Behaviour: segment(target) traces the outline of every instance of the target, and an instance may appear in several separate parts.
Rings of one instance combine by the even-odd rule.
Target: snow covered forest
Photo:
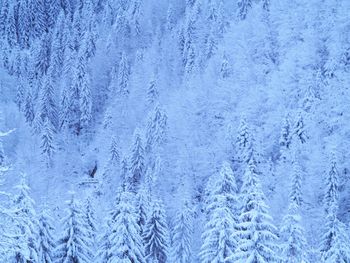
[[[350,138],[350,0],[0,0],[0,262],[9,263],[321,263],[350,263],[350,153],[347,144]]]

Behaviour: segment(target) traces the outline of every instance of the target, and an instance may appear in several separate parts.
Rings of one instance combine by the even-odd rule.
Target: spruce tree
[[[293,133],[298,141],[302,144],[306,143],[308,137],[306,133],[305,127],[304,120],[303,116],[301,112],[300,111],[297,115],[297,119],[295,124],[294,127],[294,131]]]
[[[142,236],[149,213],[150,199],[146,189],[142,187],[138,192],[136,196],[135,204],[137,217],[137,224],[138,224],[141,236]]]
[[[128,188],[130,190],[136,192],[144,176],[145,170],[145,158],[144,149],[140,132],[137,128],[134,134],[133,144],[129,163],[130,167],[129,178],[127,178]]]
[[[88,234],[90,239],[92,243],[92,248],[95,248],[97,231],[97,227],[94,209],[92,202],[90,198],[88,198],[85,205],[85,219],[86,221]]]
[[[111,246],[109,250],[111,255],[110,259],[106,262],[110,263],[115,262],[121,262],[140,263],[145,262],[139,227],[137,223],[137,219],[135,216],[135,209],[133,206],[133,195],[127,192],[123,192],[120,197],[120,200],[117,206],[118,213],[110,224],[111,230],[110,229],[109,240]]]
[[[41,78],[43,76],[48,73],[49,65],[50,67],[51,49],[51,45],[50,36],[48,33],[44,33],[41,37],[39,42],[38,44],[33,46],[34,62],[34,67],[37,78]]]
[[[226,78],[230,77],[231,73],[231,69],[230,66],[229,61],[226,54],[224,54],[221,65],[220,74],[221,72],[221,77],[222,79],[226,79]]]
[[[91,86],[91,82],[88,70],[86,68],[83,73],[83,71],[78,72],[81,74],[78,76],[79,80],[77,84],[79,91],[80,114],[80,124],[81,128],[87,128],[92,118],[92,103]],[[81,66],[82,71],[83,69],[82,63],[87,63],[87,62],[83,55],[84,54],[81,54],[79,59],[79,63]]]
[[[209,181],[208,188],[209,186],[209,198],[206,210],[208,214],[208,219],[202,235],[203,243],[201,249],[200,256],[203,262],[214,262],[219,263],[228,261],[233,255],[233,253],[237,245],[236,240],[232,238],[236,228],[237,221],[235,213],[237,213],[237,188],[235,178],[228,162],[224,162],[220,171],[219,176],[215,175],[213,181]]]
[[[337,167],[337,165],[334,153],[332,155],[331,162],[331,166],[326,178],[326,188],[324,198],[324,205],[325,211],[327,214],[331,207],[338,203],[339,195],[339,175]]]
[[[24,113],[26,121],[29,125],[32,125],[33,122],[35,117],[34,110],[34,108],[32,94],[31,90],[28,90],[28,92],[25,99]]]
[[[192,263],[192,245],[193,223],[193,213],[189,207],[187,201],[184,206],[179,210],[175,219],[175,223],[173,231],[172,244],[171,262],[178,263]]]
[[[15,187],[19,192],[14,200],[14,207],[15,207],[13,216],[15,224],[16,232],[13,237],[16,241],[16,247],[13,252],[14,252],[15,262],[21,263],[28,262],[38,262],[38,245],[37,241],[39,236],[38,234],[39,228],[39,224],[34,206],[35,206],[35,202],[30,196],[30,188],[26,181],[25,175],[22,175],[21,182]]]
[[[247,15],[249,11],[252,7],[252,0],[239,0],[238,3],[238,18],[242,20],[246,19]]]
[[[322,262],[328,263],[339,262],[350,262],[350,252],[349,237],[346,231],[345,225],[337,218],[339,197],[339,186],[338,181],[339,175],[336,166],[336,162],[335,155],[336,154],[332,153],[331,164],[330,170],[327,175],[326,180],[326,187],[324,199],[324,209],[326,214],[325,225],[325,230],[324,234],[322,238],[321,248],[322,258]]]
[[[109,150],[109,157],[110,155],[109,161],[110,165],[117,166],[119,166],[120,162],[120,157],[121,159],[119,148],[117,142],[117,140],[115,136],[114,135],[111,139],[111,144]]]
[[[26,89],[25,86],[25,80],[22,78],[20,78],[19,81],[17,88],[16,97],[16,103],[18,107],[19,110],[22,111],[24,110],[25,96]]]
[[[129,93],[129,87],[128,89],[129,81],[129,67],[127,59],[125,54],[123,53],[121,57],[121,59],[119,63],[118,78],[118,90],[119,94],[123,96],[127,96]]]
[[[15,7],[12,5],[10,5],[9,10],[7,17],[6,35],[7,43],[9,48],[12,49],[17,45],[17,32],[15,16]]]
[[[54,236],[53,219],[50,215],[48,209],[44,208],[40,215],[39,220],[39,235],[38,258],[38,262],[43,263],[53,263],[55,259],[54,251],[55,245],[56,245]]]
[[[350,241],[349,237],[347,233],[346,227],[337,217],[338,203],[332,203],[331,207],[329,207],[326,217],[325,233],[323,236],[321,249],[322,257],[322,262],[327,263],[336,263],[340,262],[344,263],[350,261],[350,247],[349,243]]]
[[[238,245],[231,259],[234,262],[254,262],[259,263],[278,262],[277,249],[278,251],[276,229],[272,222],[272,218],[268,212],[268,207],[265,202],[265,197],[262,191],[255,164],[251,158],[246,169],[242,190],[242,195],[243,207],[238,222],[238,230],[234,235],[238,243]]]
[[[30,13],[28,3],[28,1],[24,0],[20,0],[18,4],[17,15],[17,26],[18,30],[17,31],[18,37],[18,41],[21,48],[25,49],[29,48],[30,42],[30,34],[31,28]]]
[[[279,141],[280,148],[280,152],[282,160],[284,161],[288,158],[290,154],[289,152],[291,147],[292,137],[292,129],[289,117],[289,115],[287,115],[284,119],[284,120]]]
[[[147,93],[147,98],[149,105],[153,105],[152,106],[158,101],[159,97],[159,95],[157,83],[157,77],[156,73],[154,73],[149,83]]]
[[[52,81],[52,75],[50,74],[46,76],[45,75],[44,80],[41,88],[40,101],[40,116],[43,122],[46,118],[50,123],[54,132],[58,127],[58,113],[57,106],[55,101],[55,97],[54,88]]]
[[[236,148],[237,146],[236,155],[236,159],[242,164],[247,165],[252,157],[253,159],[254,157],[253,153],[254,151],[254,143],[252,135],[248,125],[245,119],[243,117],[238,128],[238,133],[236,141]]]
[[[68,203],[67,216],[63,220],[63,235],[58,241],[56,249],[56,263],[90,263],[92,259],[92,253],[91,249],[92,245],[92,242],[89,235],[88,228],[80,203],[75,199],[73,194],[71,199]]]
[[[62,76],[63,70],[64,57],[65,49],[65,45],[68,43],[65,43],[65,38],[68,36],[64,36],[65,23],[65,19],[63,11],[58,15],[58,16],[56,24],[53,30],[52,36],[51,51],[50,65],[52,74],[52,77],[54,82],[58,81],[58,78]]]
[[[47,165],[49,168],[52,164],[52,158],[56,150],[55,148],[54,139],[54,135],[53,128],[50,121],[49,122],[48,118],[45,118],[44,122],[44,126],[42,130],[41,141],[42,156],[43,155],[44,155],[46,159]]]
[[[167,120],[167,116],[164,110],[158,105],[157,105],[154,110],[150,114],[147,126],[146,135],[146,151],[149,152],[153,149],[157,149],[164,141],[166,136]]]
[[[168,228],[166,221],[166,217],[162,202],[159,200],[155,200],[152,205],[151,212],[147,221],[143,234],[143,239],[145,246],[145,254],[147,262],[163,263],[167,262],[168,256],[169,239]]]
[[[307,243],[305,237],[305,232],[301,224],[300,208],[302,196],[301,189],[301,175],[299,166],[296,160],[295,162],[294,167],[294,172],[292,176],[290,196],[289,197],[290,201],[287,214],[284,217],[282,221],[281,233],[282,249],[282,262],[287,263],[303,262],[307,262],[307,258],[308,254],[307,249]]]
[[[3,0],[0,9],[0,43],[4,44],[3,43],[5,35],[6,37],[7,24],[10,6],[9,0]]]

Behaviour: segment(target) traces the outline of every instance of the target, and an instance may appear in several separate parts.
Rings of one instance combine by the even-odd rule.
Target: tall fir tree
[[[96,244],[95,246],[97,239],[97,225],[96,221],[94,208],[92,202],[90,198],[88,198],[85,204],[85,219],[86,221],[88,234],[92,244],[91,245],[93,249],[96,249]]]
[[[50,67],[51,49],[51,41],[50,34],[44,32],[41,36],[40,40],[37,44],[32,46],[32,51],[34,58],[34,65],[35,73],[36,77],[40,79],[42,77],[46,74],[48,73],[49,65]]]
[[[168,259],[169,254],[169,236],[168,229],[165,212],[162,202],[159,200],[155,200],[153,203],[150,214],[145,227],[143,235],[143,239],[145,246],[145,254],[147,262],[165,263]]]
[[[159,99],[159,95],[157,79],[157,75],[155,72],[152,76],[148,86],[147,94],[147,98],[149,105],[153,106],[158,100]]]
[[[241,20],[245,20],[249,11],[252,7],[252,0],[240,0],[237,2],[238,6],[238,18]]]
[[[53,75],[49,74],[46,76],[44,76],[44,78],[40,93],[40,116],[43,122],[46,118],[51,124],[52,128],[54,132],[57,130],[58,126],[58,111],[56,103],[55,98],[54,86],[52,82],[52,76]]]
[[[166,137],[167,121],[167,115],[165,111],[158,105],[157,105],[153,111],[150,114],[147,126],[146,135],[146,151],[149,152],[153,150],[151,149],[156,149],[164,142]]]
[[[139,187],[140,184],[143,179],[145,171],[145,160],[144,147],[142,141],[141,134],[139,129],[136,129],[134,135],[130,158],[129,162],[130,168],[129,176],[127,179],[128,189],[131,191],[136,192]]]
[[[46,163],[49,168],[52,164],[52,158],[56,150],[54,139],[54,136],[53,127],[47,117],[44,121],[44,126],[42,130],[41,141],[42,156],[43,155],[44,155],[46,159]]]
[[[91,262],[92,258],[92,253],[91,248],[92,246],[87,224],[85,220],[84,213],[79,202],[75,198],[73,194],[71,199],[68,203],[67,216],[63,220],[63,235],[58,241],[56,249],[56,263],[72,263],[76,262],[83,263],[87,263]]]
[[[322,240],[321,246],[322,262],[328,263],[339,262],[348,262],[350,259],[350,252],[349,237],[345,229],[346,229],[345,225],[338,219],[337,215],[338,211],[339,193],[339,185],[338,181],[339,177],[338,172],[336,166],[336,160],[335,153],[332,153],[331,160],[331,167],[326,177],[326,183],[324,201],[324,209],[326,214],[325,223],[325,231]]]
[[[33,122],[35,117],[33,101],[32,92],[31,90],[28,90],[25,100],[24,113],[26,121],[29,125],[32,125]]]
[[[119,94],[123,96],[127,96],[129,93],[129,87],[128,89],[129,83],[129,66],[127,58],[125,54],[123,53],[122,52],[120,63],[119,61],[118,80],[118,90]]]
[[[236,215],[238,207],[237,200],[237,188],[235,178],[228,162],[224,162],[220,171],[219,176],[215,175],[213,181],[209,181],[208,188],[209,186],[209,198],[207,207],[208,219],[202,235],[203,243],[201,249],[200,255],[202,262],[215,262],[217,263],[229,261],[237,245],[236,240],[233,236],[236,229],[237,221]]]
[[[255,262],[259,263],[278,262],[279,258],[277,254],[278,253],[277,236],[276,234],[277,230],[272,222],[272,218],[268,212],[268,207],[265,202],[265,197],[262,191],[255,164],[251,158],[246,169],[242,188],[243,202],[243,207],[240,216],[239,215],[238,231],[235,232],[234,236],[238,242],[238,245],[232,257],[233,262]]]
[[[192,246],[193,224],[193,211],[191,211],[187,202],[183,206],[178,212],[176,216],[175,221],[173,232],[172,242],[171,257],[171,262],[178,263],[188,263],[192,262]]]
[[[287,214],[283,217],[281,230],[282,252],[282,262],[284,263],[307,262],[308,253],[308,249],[304,229],[301,224],[301,215],[300,208],[302,197],[302,193],[301,186],[302,180],[299,165],[295,159],[294,167],[295,165],[294,172],[291,179],[291,188],[289,198],[290,200]]]
[[[45,207],[41,213],[39,217],[39,235],[38,258],[38,262],[47,263],[53,263],[55,259],[54,250],[55,252],[55,244],[56,246],[54,235],[53,219],[49,213],[48,208]]]
[[[109,241],[111,245],[110,251],[111,256],[107,263],[118,262],[141,263],[145,262],[145,261],[139,227],[137,223],[137,219],[135,215],[135,209],[133,205],[133,195],[128,192],[123,192],[120,197],[120,200],[118,204],[116,209],[118,212],[113,221],[110,225],[111,229],[109,236]]]
[[[135,204],[137,217],[137,224],[138,224],[141,236],[143,235],[143,232],[149,215],[150,197],[145,187],[142,187],[138,192],[136,196]]]
[[[298,113],[296,117],[296,122],[293,128],[294,128],[293,134],[296,138],[295,139],[299,141],[300,141],[301,145],[302,144],[306,143],[308,136],[306,132],[305,126],[304,119],[302,112],[298,112]]]
[[[290,157],[290,151],[292,140],[292,129],[289,115],[287,115],[284,119],[282,126],[282,128],[280,137],[279,141],[281,158],[284,162],[285,161]]]
[[[30,197],[30,188],[26,181],[26,176],[22,175],[20,183],[15,187],[19,192],[14,201],[14,205],[15,209],[13,217],[14,217],[15,227],[17,230],[13,237],[16,241],[16,247],[14,253],[15,262],[38,262],[38,244],[37,242],[38,238],[39,224],[36,213],[35,208],[35,204],[34,200]]]

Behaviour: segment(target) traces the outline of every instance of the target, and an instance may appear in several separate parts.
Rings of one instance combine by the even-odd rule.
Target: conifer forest
[[[350,103],[350,0],[0,0],[0,263],[350,263]]]

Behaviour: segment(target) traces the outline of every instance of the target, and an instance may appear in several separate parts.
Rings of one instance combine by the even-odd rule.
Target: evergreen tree
[[[58,127],[58,112],[56,104],[55,99],[54,87],[52,83],[52,78],[50,73],[49,75],[44,77],[43,83],[41,88],[40,101],[40,116],[43,122],[46,118],[51,124],[50,123],[51,127],[55,132]]]
[[[133,206],[133,199],[132,194],[127,192],[123,192],[120,197],[119,203],[116,209],[118,212],[117,214],[111,223],[111,229],[109,237],[109,241],[111,245],[110,251],[111,255],[110,259],[107,261],[108,263],[117,262],[121,262],[140,263],[145,262],[139,227],[135,215],[135,209]]]
[[[174,29],[176,22],[174,11],[174,9],[171,3],[170,3],[168,7],[167,14],[166,24],[166,28],[168,31],[172,31]]]
[[[226,78],[230,77],[231,73],[231,71],[228,59],[226,55],[226,53],[223,57],[222,64],[221,62],[221,67],[220,71],[222,79],[226,79]]]
[[[23,78],[20,78],[18,82],[19,82],[17,88],[16,99],[16,103],[18,107],[19,110],[22,111],[24,110],[25,96],[25,82]]]
[[[92,247],[95,247],[96,239],[97,228],[94,210],[92,203],[90,198],[88,198],[85,205],[85,214],[87,226],[88,227],[87,229],[89,237],[92,242]]]
[[[89,75],[89,73],[86,69],[85,73],[80,76],[81,78],[78,84],[79,86],[79,91],[80,97],[79,95],[80,111],[81,114],[80,119],[80,124],[81,128],[87,128],[92,118],[92,104],[91,85]],[[80,57],[81,62],[79,63],[84,63],[84,59]]]
[[[166,136],[167,120],[167,116],[163,109],[158,105],[157,105],[154,110],[155,111],[151,112],[147,126],[146,135],[146,151],[149,152],[153,149],[159,147],[164,141]]]
[[[219,177],[214,179],[214,182],[209,182],[210,191],[209,201],[207,206],[208,220],[206,224],[202,235],[203,243],[201,249],[200,256],[203,262],[214,262],[219,263],[228,261],[232,256],[237,244],[235,239],[232,238],[236,228],[237,220],[235,217],[235,213],[237,213],[237,188],[234,176],[232,170],[228,162],[224,162],[219,174]]]
[[[30,33],[31,29],[30,20],[30,10],[28,5],[28,1],[24,0],[20,0],[18,4],[17,18],[18,28],[17,32],[18,36],[18,40],[20,47],[25,49],[29,48],[30,42]]]
[[[46,33],[48,32],[47,16],[45,2],[44,0],[32,0],[31,3],[30,8],[30,12],[33,30],[32,34],[34,38],[39,39]]]
[[[122,159],[121,164],[121,168],[120,177],[123,189],[126,189],[127,187],[127,181],[129,177],[129,168],[128,159],[125,155]]]
[[[249,9],[253,8],[252,7],[252,0],[239,0],[238,3],[238,18],[242,20],[246,19]]]
[[[136,198],[135,206],[136,208],[137,220],[137,224],[138,224],[141,236],[142,236],[148,216],[149,212],[150,201],[146,189],[142,188],[138,191]]]
[[[143,238],[145,246],[145,254],[147,262],[163,263],[167,262],[168,256],[168,250],[169,242],[168,229],[166,221],[166,217],[162,202],[157,200],[152,204],[152,209],[144,229]]]
[[[0,11],[0,43],[3,43],[4,39],[2,39],[6,36],[8,16],[10,11],[10,5],[9,0],[3,0],[1,4]]]
[[[42,212],[39,218],[39,237],[38,258],[38,262],[47,263],[53,263],[55,258],[54,255],[55,242],[54,235],[53,220],[49,214],[49,213],[46,207]]]
[[[9,11],[7,16],[7,20],[6,25],[7,23],[6,30],[6,35],[7,43],[9,48],[12,49],[17,45],[17,30],[15,16],[15,7],[12,5],[10,5]]]
[[[140,36],[141,32],[141,18],[142,12],[141,14],[142,6],[142,1],[138,0],[133,0],[132,3],[130,10],[131,8],[130,24],[132,32],[133,35],[137,37],[138,36]]]
[[[64,56],[65,50],[65,44],[66,46],[65,40],[66,36],[63,35],[65,31],[65,19],[63,11],[58,15],[57,21],[52,34],[51,53],[50,64],[53,80],[54,82],[59,80],[57,79],[62,75],[63,71]]]
[[[305,126],[303,116],[301,112],[299,112],[297,116],[297,120],[294,127],[294,135],[295,135],[297,140],[298,140],[303,144],[307,142],[308,137],[305,130]]]
[[[277,249],[277,243],[276,228],[272,223],[272,219],[268,212],[268,207],[265,202],[265,197],[262,191],[254,162],[250,160],[245,173],[242,189],[243,201],[243,207],[239,217],[238,230],[234,235],[238,242],[238,246],[230,260],[234,262],[255,262],[257,263],[278,262]]]
[[[58,16],[60,12],[61,6],[60,7],[61,1],[59,0],[48,0],[46,1],[45,2],[45,17],[47,24],[47,29],[49,30],[53,28],[54,28],[55,25],[57,20],[58,20]]]
[[[37,244],[38,236],[39,224],[37,218],[36,212],[34,206],[35,205],[34,201],[30,196],[30,188],[27,184],[25,177],[23,174],[20,184],[16,186],[16,187],[19,192],[14,201],[15,210],[13,215],[16,231],[13,237],[16,241],[15,240],[14,257],[14,262],[22,263],[26,262],[38,262],[38,242]]]
[[[339,181],[339,176],[336,162],[334,153],[333,155],[332,153],[331,166],[331,167],[326,178],[326,188],[324,198],[324,205],[325,211],[327,214],[331,207],[338,203],[339,195],[339,184],[338,179]]]
[[[127,59],[125,54],[123,53],[121,57],[121,59],[119,63],[118,78],[119,95],[127,96],[129,93],[128,85],[129,79],[129,67]]]
[[[111,143],[109,151],[110,153],[110,157],[109,161],[110,165],[112,165],[119,166],[120,160],[120,155],[119,148],[117,142],[116,137],[113,136],[111,140]]]
[[[254,153],[253,142],[253,138],[251,134],[250,130],[246,121],[243,117],[238,128],[238,133],[236,141],[237,153],[237,160],[241,163],[248,164],[251,158],[254,158],[253,151]]]
[[[43,76],[48,73],[49,65],[50,67],[51,47],[50,36],[48,33],[44,33],[46,34],[41,35],[41,39],[38,44],[33,46],[34,62],[34,67],[37,78],[41,78]]]
[[[91,246],[92,248],[91,240],[89,236],[88,227],[84,217],[84,212],[82,211],[80,203],[76,201],[73,194],[71,199],[68,203],[68,214],[63,220],[64,234],[59,240],[56,249],[56,263],[87,263],[91,262],[92,257]]]
[[[192,220],[193,214],[187,203],[183,207],[177,214],[173,231],[172,246],[172,255],[171,262],[178,263],[188,263],[192,262],[192,246],[191,248],[193,229],[193,224]]]
[[[148,86],[147,94],[147,98],[149,105],[153,105],[158,101],[159,97],[159,95],[157,83],[157,76],[155,73],[152,77]]]
[[[47,119],[49,118],[45,118],[44,122],[44,126],[42,130],[41,140],[41,144],[42,154],[43,155],[46,157],[47,161],[47,166],[49,166],[50,167],[52,163],[52,158],[55,152],[54,137],[53,126],[52,128],[51,122]]]
[[[112,256],[113,256],[112,251],[112,246],[111,241],[109,238],[111,226],[108,223],[103,233],[104,233],[101,237],[99,241],[99,245],[97,253],[95,258],[96,262],[101,263],[107,263],[111,262]]]
[[[29,90],[26,96],[25,102],[24,113],[26,121],[29,125],[32,125],[33,122],[35,117],[34,110],[33,100],[32,96],[32,92]]]
[[[348,262],[350,259],[350,255],[349,236],[347,235],[346,228],[343,223],[339,221],[337,217],[339,197],[338,198],[339,193],[338,178],[339,177],[336,166],[336,162],[334,153],[332,154],[331,167],[330,171],[327,175],[326,182],[326,187],[324,201],[324,205],[326,214],[325,225],[325,234],[323,235],[321,247],[322,258],[322,262],[328,263],[339,262]]]
[[[303,227],[301,225],[300,207],[301,203],[301,176],[299,166],[298,164],[295,164],[295,170],[292,177],[292,180],[290,196],[290,201],[287,214],[284,217],[282,221],[281,235],[282,247],[282,262],[287,263],[303,262],[307,262],[307,245],[306,241]]]
[[[291,125],[289,117],[289,115],[288,115],[284,118],[284,122],[283,124],[279,142],[280,148],[281,157],[284,161],[285,160],[288,158],[289,151],[291,147],[292,136]]]
[[[207,213],[211,214],[211,210],[215,209],[219,204],[216,203],[217,196],[223,196],[226,201],[226,205],[233,214],[233,215],[237,213],[238,205],[238,189],[236,183],[236,179],[231,168],[229,163],[224,161],[220,170],[219,176],[215,175],[213,179],[215,181],[211,181],[208,185],[209,189],[208,188],[209,195],[208,202]]]
[[[350,261],[350,249],[349,242],[350,240],[346,230],[346,227],[337,217],[338,204],[333,203],[328,212],[326,218],[325,233],[323,237],[321,250],[322,256],[322,262],[329,263],[336,263],[340,262],[344,263]]]
[[[130,160],[130,171],[128,181],[128,189],[135,192],[140,184],[140,183],[144,176],[145,170],[145,165],[144,148],[142,142],[140,131],[136,128],[134,135],[134,140],[131,153]]]

